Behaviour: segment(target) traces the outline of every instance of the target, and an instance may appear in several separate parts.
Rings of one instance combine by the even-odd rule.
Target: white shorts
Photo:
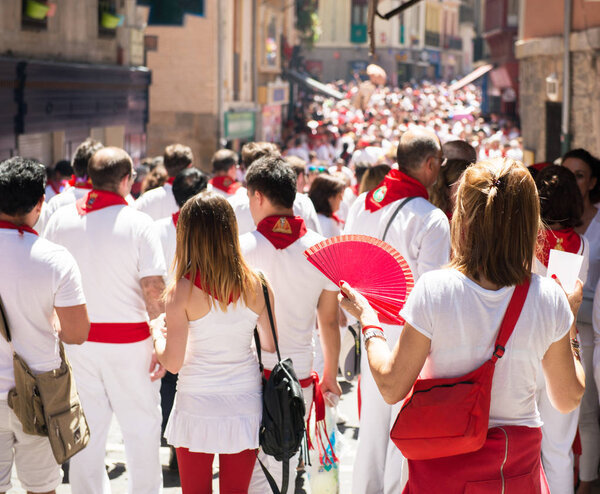
[[[62,482],[62,470],[56,462],[52,452],[48,438],[23,433],[20,421],[9,407],[6,400],[0,400],[0,492],[6,492],[12,487],[10,482],[13,463],[15,463],[18,477],[24,489],[31,492],[47,492],[55,489]]]

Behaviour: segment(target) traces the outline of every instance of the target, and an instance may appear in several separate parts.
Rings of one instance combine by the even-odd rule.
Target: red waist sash
[[[91,323],[87,342],[114,343],[120,344],[125,343],[132,343],[142,341],[150,336],[149,325],[146,321],[137,323]]]
[[[442,492],[446,494],[484,494],[504,492],[506,494],[550,494],[540,459],[542,433],[540,428],[533,428],[521,426],[503,426],[489,429],[486,442],[480,450],[470,453],[448,457],[428,460],[408,460],[409,470],[409,479],[402,494],[430,494],[434,492]]]

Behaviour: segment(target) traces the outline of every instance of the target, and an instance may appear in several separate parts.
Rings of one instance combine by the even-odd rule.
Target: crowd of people
[[[444,83],[392,89],[366,83],[345,87],[347,97],[340,101],[317,99],[307,109],[306,125],[293,129],[284,146],[266,142],[246,142],[239,154],[229,149],[216,150],[209,165],[196,162],[190,147],[178,142],[166,147],[162,156],[135,167],[126,151],[88,139],[77,148],[71,161],[52,174],[51,196],[43,164],[16,156],[0,163],[0,295],[13,336],[13,348],[38,373],[56,368],[60,361],[57,339],[64,341],[91,434],[88,445],[70,460],[69,480],[73,494],[108,494],[111,488],[105,466],[107,434],[114,415],[122,430],[131,494],[161,493],[162,475],[159,452],[162,439],[174,449],[184,494],[211,493],[214,456],[219,455],[219,485],[222,493],[270,493],[257,456],[279,485],[284,477],[294,478],[303,461],[298,450],[284,476],[281,462],[260,451],[261,378],[253,336],[256,327],[266,375],[276,366],[275,333],[282,358],[291,358],[302,389],[308,418],[315,401],[333,405],[342,392],[337,378],[341,338],[348,324],[358,320],[365,330],[361,365],[359,442],[353,467],[353,494],[492,492],[497,487],[508,493],[574,493],[575,451],[578,455],[577,494],[589,494],[600,464],[600,404],[597,391],[600,380],[600,211],[600,161],[584,149],[571,150],[556,165],[524,167],[518,127],[511,120],[481,118],[477,90],[473,85],[452,93]],[[526,286],[527,297],[493,379],[488,438],[480,451],[433,460],[406,460],[390,439],[390,430],[416,378],[447,378],[469,373],[491,356],[499,325],[518,286]],[[337,286],[305,259],[304,251],[328,237],[357,233],[385,240],[405,258],[416,284],[401,314],[405,325],[383,324],[365,299],[348,284]],[[53,492],[62,479],[47,438],[27,435],[6,401],[14,385],[12,346],[0,338],[0,493],[9,490],[13,458],[21,484],[30,492]],[[580,282],[569,294],[547,274],[551,249],[583,255]]]

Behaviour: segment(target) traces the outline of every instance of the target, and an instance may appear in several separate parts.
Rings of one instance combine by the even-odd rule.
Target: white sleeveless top
[[[175,402],[165,433],[168,442],[175,447],[184,447],[194,452],[231,454],[250,449],[258,449],[258,436],[262,410],[262,395],[260,373],[256,355],[251,345],[258,315],[241,302],[229,305],[226,313],[214,305],[206,316],[190,322],[186,352],[183,365],[179,373]]]

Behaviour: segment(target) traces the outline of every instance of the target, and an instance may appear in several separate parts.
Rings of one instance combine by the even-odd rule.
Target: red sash
[[[540,429],[521,426],[504,426],[489,429],[486,442],[480,450],[470,453],[449,457],[427,460],[408,460],[409,478],[402,494],[430,494],[436,492],[447,494],[484,494],[505,492],[507,494],[550,494],[540,459],[542,433]]]
[[[175,227],[177,226],[177,223],[180,215],[180,211],[176,211],[178,212],[172,214],[172,220]]]
[[[573,228],[564,228],[566,229],[554,230],[545,230],[543,234],[543,241],[542,250],[537,256],[539,261],[543,263],[546,267],[548,266],[550,250],[553,249],[564,251],[575,254],[578,254],[581,247],[582,240],[579,234],[576,233]]]
[[[118,205],[128,205],[127,201],[121,196],[113,192],[102,190],[92,189],[90,192],[86,193],[83,197],[76,201],[77,212],[82,216],[94,211],[96,211],[108,207]]]
[[[209,180],[209,183],[214,187],[230,195],[234,194],[241,187],[241,183],[234,180],[228,176],[216,176]]]
[[[395,201],[408,197],[421,197],[428,200],[428,193],[425,187],[417,180],[398,170],[391,170],[386,176],[376,189],[370,191],[367,195],[365,203],[366,209],[372,213]]]
[[[149,326],[147,322],[133,323],[92,323],[90,325],[90,329],[87,341],[91,342],[110,343],[122,344],[123,343],[132,343],[144,340],[150,336]]]
[[[298,216],[276,216],[268,216],[259,222],[257,229],[263,236],[269,240],[276,249],[284,249],[306,234],[307,230],[304,220]]]
[[[87,189],[91,189],[93,188],[90,180],[86,177],[80,178],[82,177],[77,177],[73,174],[71,177],[67,182],[68,185],[72,187]]]
[[[26,232],[31,233],[37,236],[38,234],[34,229],[26,225],[17,225],[13,223],[6,221],[0,221],[0,229],[13,229],[18,230],[18,231],[22,236],[24,232]]]

